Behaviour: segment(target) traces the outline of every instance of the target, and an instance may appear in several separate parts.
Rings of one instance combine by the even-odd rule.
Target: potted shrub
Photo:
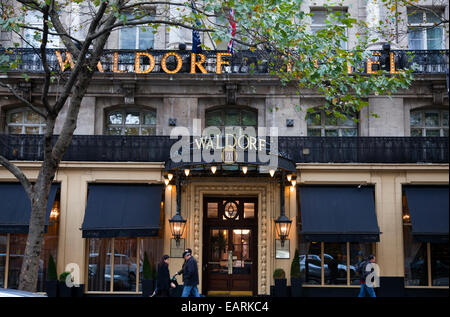
[[[143,276],[142,283],[142,296],[144,297],[148,297],[153,294],[154,290],[154,274],[153,269],[148,259],[147,253],[145,252],[144,252],[143,273],[142,271]]]
[[[72,291],[71,288],[66,285],[66,278],[72,274],[69,272],[64,272],[60,274],[59,279],[59,296],[62,297],[71,297],[72,293],[71,295]]]
[[[287,297],[287,281],[285,276],[285,272],[282,268],[278,268],[274,270],[273,276],[275,283],[274,292],[274,296],[277,297]]]
[[[50,254],[49,258],[47,270],[47,278],[45,282],[45,289],[48,297],[57,297],[58,289],[58,280],[56,266],[53,258]]]
[[[301,296],[302,286],[301,280],[300,265],[300,258],[298,250],[296,248],[294,257],[292,261],[290,274],[291,276],[290,281],[291,279],[291,296],[294,297],[299,297]]]

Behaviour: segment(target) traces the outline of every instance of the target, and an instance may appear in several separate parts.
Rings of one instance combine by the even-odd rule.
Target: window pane
[[[19,278],[26,244],[27,236],[26,234],[10,234],[10,251],[9,260],[8,283],[8,288],[13,289],[17,289],[19,284]]]
[[[120,39],[119,48],[122,49],[136,49],[136,34],[137,30],[136,27],[126,27],[120,29]]]
[[[146,128],[141,128],[141,134],[139,134],[145,136],[148,135],[156,135],[156,128],[154,127],[144,127]]]
[[[123,122],[123,116],[121,112],[111,112],[108,117],[109,119],[109,123],[112,124],[122,124]]]
[[[140,122],[140,113],[138,112],[128,112],[126,113],[125,124],[139,124]]]
[[[358,268],[358,264],[367,259],[369,255],[373,254],[372,243],[350,243],[350,277],[352,285],[360,285],[360,276],[357,269]]]
[[[107,132],[108,135],[121,135],[122,133],[122,128],[118,127],[108,127]]]
[[[8,133],[11,134],[21,134],[22,132],[22,126],[8,126]]]
[[[439,113],[437,112],[425,112],[425,126],[428,126],[435,127],[439,126]]]
[[[144,27],[145,31],[144,32],[142,27],[139,27],[139,49],[149,49],[153,48],[154,42],[154,35],[152,31],[154,29],[150,27]]]
[[[47,280],[48,266],[49,258],[51,254],[56,264],[57,259],[58,237],[58,222],[50,221],[47,232],[44,236],[43,246],[41,251],[40,260],[42,265],[39,266],[38,278],[37,289],[38,292],[45,292],[45,281]],[[59,201],[59,198],[55,199]]]
[[[226,110],[225,113],[225,126],[238,126],[241,124],[240,119],[240,112],[237,110],[232,109],[230,110]]]
[[[449,133],[449,129],[443,129],[443,136],[448,137],[449,136],[448,131]]]
[[[40,115],[32,111],[27,111],[26,114],[25,121],[26,123],[30,123],[39,124],[41,120]]]
[[[405,285],[410,286],[425,286],[428,284],[427,263],[427,252],[426,243],[418,243],[414,241],[411,231],[411,226],[405,224],[404,229],[404,253],[405,265]]]
[[[0,288],[4,288],[5,284],[5,278],[6,260],[7,240],[7,235],[5,234],[1,234],[0,237]]]
[[[40,132],[40,128],[38,127],[25,127],[25,134],[39,134]]]
[[[325,114],[325,125],[338,125],[338,118],[337,118],[332,114]]]
[[[449,112],[447,111],[443,111],[442,114],[443,118],[442,121],[442,125],[448,127],[449,125]]]
[[[210,218],[218,218],[218,203],[216,202],[208,202],[207,205],[207,217]]]
[[[410,125],[413,126],[421,126],[422,124],[422,112],[418,111],[415,111],[410,113]]]
[[[156,113],[152,111],[153,112],[144,112],[143,115],[143,124],[146,125],[156,125]]]
[[[228,230],[211,229],[210,234],[210,263],[208,263],[209,271],[213,274],[227,274],[228,272],[227,262],[228,242]]]
[[[222,111],[214,111],[206,113],[206,126],[221,126],[223,125],[222,116]]]
[[[426,129],[425,132],[426,132],[426,136],[434,136],[432,137],[440,136],[440,129]]]
[[[257,116],[255,112],[246,111],[242,111],[242,125],[245,126],[256,126],[257,124]]]
[[[307,131],[307,135],[310,136],[321,136],[321,129],[308,129]]]
[[[441,244],[435,244],[430,244],[431,252],[431,264],[432,286],[449,286],[449,245],[445,243]]]
[[[255,214],[255,204],[253,203],[244,203],[244,218],[254,218]]]
[[[408,33],[408,48],[412,50],[417,49],[417,50],[421,50],[425,48],[424,45],[422,30],[411,28],[409,28]]]
[[[442,17],[442,11],[436,10],[438,11],[434,11],[434,13],[430,12],[426,12],[426,22],[429,23],[439,23],[441,21],[440,17]]]
[[[416,11],[408,10],[408,23],[413,24],[418,24],[423,23],[423,11]]]
[[[443,40],[442,37],[442,28],[438,27],[434,27],[436,28],[427,29],[426,31],[427,35],[427,49],[431,50],[432,49],[442,49]]]
[[[327,17],[328,13],[327,11],[311,11],[312,15],[312,24],[323,24],[327,23],[325,21]]]
[[[164,233],[162,229],[159,236],[159,237],[139,238],[140,250],[140,278],[139,291],[142,291],[142,282],[143,276],[142,272],[144,259],[145,252],[150,263],[155,269],[157,264],[161,259],[163,255],[163,247],[164,245],[162,237]],[[172,271],[171,274],[175,274]],[[177,281],[181,282],[180,279]]]
[[[422,136],[422,129],[411,129],[411,136]]]
[[[341,132],[342,136],[357,136],[357,129],[341,129]]]
[[[137,238],[114,238],[114,282],[113,291],[127,291],[136,292],[136,287],[137,251]]]
[[[307,116],[306,121],[307,119],[307,125],[310,126],[320,126],[321,124],[321,113],[319,112],[315,112],[317,113],[308,113]]]
[[[129,128],[127,127],[123,129],[124,133],[124,135],[139,135],[139,128]]]
[[[343,120],[339,119],[339,125],[346,126],[356,127],[357,126],[357,122],[353,120],[353,119],[357,118],[355,116],[347,115],[347,119],[345,120]]]
[[[324,268],[325,280],[325,284],[329,284],[333,285],[340,284],[347,284],[347,260],[346,243],[325,243],[324,256],[324,261],[325,263]]]
[[[89,253],[88,276],[88,291],[110,291],[111,263],[111,239],[107,238],[101,239],[96,238],[94,239],[89,239]]]
[[[300,261],[300,270],[302,278],[305,284],[321,284],[321,242],[307,242],[301,241],[299,245]]]
[[[327,130],[329,129],[325,130],[325,136],[338,136],[338,130]]]
[[[9,123],[22,123],[23,121],[23,112],[16,112],[11,114],[9,118]]]

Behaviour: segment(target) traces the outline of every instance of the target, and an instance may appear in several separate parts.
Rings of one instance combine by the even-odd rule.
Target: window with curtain
[[[407,18],[408,26],[408,49],[417,50],[427,50],[442,49],[444,41],[443,36],[444,28],[439,26],[434,27],[437,23],[441,22],[441,18],[443,15],[443,10],[418,10],[414,8],[408,8],[407,12],[408,16]]]
[[[308,113],[306,117],[307,125],[307,136],[358,136],[358,124],[356,120],[357,118],[356,114],[348,115],[346,120],[344,120],[337,118],[331,114],[327,114],[324,110],[319,110],[314,112]]]
[[[138,26],[125,26],[120,29],[119,40],[119,49],[137,49],[141,50],[154,48],[154,31],[153,27],[145,25],[140,25]],[[141,18],[143,20],[153,19],[154,15],[148,15]],[[136,18],[131,14],[127,14],[127,20],[131,20]]]
[[[334,19],[337,17],[343,18],[346,14],[346,10],[340,9],[342,10],[332,9],[326,10],[323,8],[311,8],[310,12],[312,13],[311,30],[314,34],[321,30],[326,29],[328,25],[339,25],[343,27],[345,26],[338,23],[340,22]],[[339,46],[343,49],[347,48],[347,41],[342,41]],[[346,37],[348,35],[348,31],[346,27],[345,33]]]
[[[410,120],[411,136],[448,136],[449,126],[449,110],[415,110],[410,112]]]
[[[156,135],[156,110],[128,109],[114,109],[116,110],[111,110],[106,113],[106,129],[105,133],[109,135]]]
[[[6,114],[6,133],[13,134],[43,134],[45,130],[45,119],[35,112],[28,108],[18,108],[8,111]]]
[[[241,127],[244,129],[248,127],[253,127],[257,133],[257,110],[240,108],[229,107],[225,108],[206,110],[205,117],[206,127],[214,126],[219,128],[224,133],[225,127]]]

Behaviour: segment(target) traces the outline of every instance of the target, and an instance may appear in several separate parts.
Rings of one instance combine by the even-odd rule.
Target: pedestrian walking
[[[366,261],[361,262],[358,266],[358,271],[360,275],[360,291],[358,297],[365,297],[366,292],[370,297],[376,297],[376,295],[373,287],[367,284],[369,283],[366,282],[370,282],[372,281],[367,281],[367,277],[376,269],[372,266],[371,270],[366,270],[367,266],[371,263],[375,263],[376,259],[374,255],[370,255],[367,259]]]
[[[183,290],[181,297],[188,297],[192,293],[194,297],[201,297],[198,290],[197,286],[199,283],[198,267],[197,262],[188,249],[183,252],[183,258],[185,259],[185,263],[183,267],[183,281],[184,285]]]
[[[156,296],[163,297],[169,297],[169,292],[170,288],[174,288],[176,287],[172,280],[171,280],[168,266],[169,264],[169,256],[167,255],[163,255],[159,264],[158,263],[157,278],[156,288],[155,292]]]

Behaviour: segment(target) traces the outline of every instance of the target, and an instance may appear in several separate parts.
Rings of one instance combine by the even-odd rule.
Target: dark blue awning
[[[360,188],[356,186],[299,186],[300,206],[302,225],[302,229],[301,233],[304,240],[309,241],[342,242],[378,242],[380,234],[375,211],[374,194],[374,186],[364,186]]]
[[[448,243],[449,231],[449,186],[412,186],[404,186],[412,227],[412,233],[416,241],[421,242]]]
[[[146,184],[89,184],[88,189],[88,197],[82,229],[84,238],[119,237],[157,236],[160,228],[161,203],[163,184],[152,185]]]
[[[0,182],[0,233],[28,233],[28,229],[31,212],[31,203],[24,189],[20,183],[4,183]],[[45,217],[46,225],[45,229],[46,231],[50,214],[55,198],[57,190],[60,185],[58,184],[52,184],[48,198],[46,218]]]

